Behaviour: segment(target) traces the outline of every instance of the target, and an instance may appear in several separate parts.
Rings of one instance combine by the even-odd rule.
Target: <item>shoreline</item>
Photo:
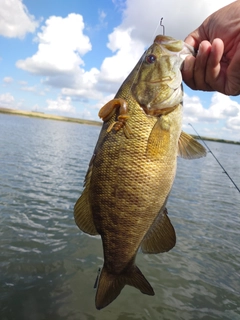
[[[71,122],[75,123],[91,125],[101,126],[103,122],[92,120],[88,120],[84,119],[61,116],[59,116],[50,114],[46,114],[42,112],[32,111],[28,111],[12,109],[0,107],[0,113],[9,114],[15,115],[32,117],[46,119],[61,121]],[[240,145],[240,142],[229,140],[221,139],[206,137],[201,137],[202,140],[231,144]],[[200,139],[198,135],[191,134],[192,137],[196,139]]]
[[[61,116],[54,115],[50,114],[46,114],[42,112],[32,111],[28,111],[20,110],[5,108],[0,107],[0,113],[16,115],[23,116],[39,118],[46,119],[61,121],[71,122],[75,123],[84,124],[101,126],[102,124],[102,122],[93,120],[88,120],[84,119],[76,118]]]

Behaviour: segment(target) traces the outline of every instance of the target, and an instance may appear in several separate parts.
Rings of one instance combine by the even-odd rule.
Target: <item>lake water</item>
[[[156,292],[154,297],[144,295],[134,288],[126,286],[118,298],[111,305],[100,311],[95,309],[95,291],[93,287],[98,269],[103,264],[101,241],[82,233],[75,224],[73,217],[73,207],[81,192],[84,178],[100,129],[99,127],[47,120],[0,114],[0,320],[7,320],[80,320],[106,320],[161,319],[168,320],[224,319],[236,320],[240,318],[240,195],[210,153],[206,158],[191,161],[179,159],[177,175],[171,195],[168,202],[168,212],[177,234],[177,243],[175,248],[167,253],[156,255],[137,254],[137,264]],[[213,142],[206,142],[236,183],[240,188],[240,146]]]

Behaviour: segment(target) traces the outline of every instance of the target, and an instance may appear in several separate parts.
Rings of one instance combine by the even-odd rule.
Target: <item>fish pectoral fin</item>
[[[112,301],[116,299],[125,285],[129,285],[139,289],[142,293],[150,295],[154,295],[153,289],[142,273],[136,265],[132,265],[132,267],[122,274],[112,274],[108,272],[105,266],[103,268],[100,276],[95,302],[97,309],[101,309],[109,305]]]
[[[179,139],[178,144],[178,156],[179,156],[185,159],[195,159],[200,158],[206,156],[206,149],[196,140],[191,136],[188,134],[184,132],[182,132]]]
[[[90,166],[85,179],[85,187],[83,192],[79,199],[77,201],[74,207],[74,215],[75,221],[77,225],[82,231],[91,235],[97,235],[98,233],[94,224],[91,208],[88,195],[89,195],[89,187],[91,176],[92,171],[91,166]]]
[[[159,156],[160,152],[161,149],[166,150],[169,148],[170,140],[170,133],[167,121],[162,117],[161,116],[156,122],[152,130],[148,139],[147,148],[146,153],[147,151],[147,156],[151,157],[152,158],[156,158]]]
[[[168,219],[167,210],[166,208],[162,211],[161,211],[151,227],[148,231],[143,240],[141,246],[142,251],[145,253],[160,253],[165,252],[170,250],[175,246],[176,242],[176,236],[174,228],[171,223],[169,217]]]

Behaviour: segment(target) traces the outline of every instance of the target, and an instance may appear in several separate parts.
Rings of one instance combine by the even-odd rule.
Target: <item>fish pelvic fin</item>
[[[195,159],[200,158],[206,156],[206,149],[196,140],[193,137],[186,133],[182,131],[178,143],[178,156],[179,156],[185,159]]]
[[[154,295],[154,291],[153,289],[140,270],[135,264],[128,271],[122,274],[116,275],[118,274],[112,274],[108,272],[105,266],[103,268],[100,277],[95,301],[96,307],[99,310],[105,307],[117,298],[121,291],[125,285],[129,285],[134,287],[138,289],[143,293],[149,295]]]

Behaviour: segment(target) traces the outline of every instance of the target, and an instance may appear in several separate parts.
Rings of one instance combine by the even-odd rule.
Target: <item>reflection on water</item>
[[[0,115],[0,273],[0,320],[25,319],[105,319],[188,319],[240,319],[240,217],[239,213],[240,203],[239,194],[210,154],[206,158],[193,161],[179,160],[177,176],[168,204],[169,215],[177,233],[177,246],[167,254],[145,255],[138,253],[137,264],[154,288],[156,296],[150,297],[142,294],[134,288],[125,287],[118,299],[105,309],[97,311],[94,304],[95,292],[93,288],[98,268],[103,263],[101,243],[99,239],[83,234],[76,226],[73,219],[73,207],[81,191],[86,170],[99,133],[100,128],[70,123],[5,115]],[[239,146],[208,142],[209,146],[239,187],[240,179]]]

